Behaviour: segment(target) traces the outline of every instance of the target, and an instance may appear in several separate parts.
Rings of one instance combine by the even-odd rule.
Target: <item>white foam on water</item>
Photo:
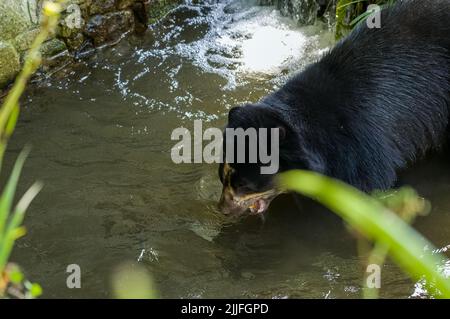
[[[241,72],[271,74],[275,75],[283,69],[287,67],[304,54],[307,43],[313,39],[307,37],[297,29],[292,29],[292,25],[287,24],[285,20],[279,16],[279,13],[271,9],[263,8],[258,8],[251,12],[260,13],[248,19],[243,18],[226,31],[224,35],[218,38],[217,43],[227,46],[232,47],[239,52],[239,57],[234,60],[240,64],[239,71]],[[242,37],[236,38],[234,34],[240,34]]]
[[[198,40],[190,43],[180,43],[175,46],[174,53],[191,60],[193,64],[199,67],[205,72],[216,73],[227,79],[227,84],[223,89],[234,89],[238,86],[245,84],[247,77],[275,77],[284,69],[298,69],[319,56],[325,48],[319,43],[319,35],[307,35],[302,28],[298,27],[294,21],[284,17],[273,7],[249,6],[239,6],[230,12],[227,8],[230,4],[240,4],[235,2],[223,2],[212,6],[212,11],[204,19],[209,23],[209,29],[205,36]],[[202,21],[197,16],[195,22]]]
[[[199,78],[196,72],[218,76],[226,81],[218,81],[216,85],[206,86],[209,93],[218,95],[217,89],[227,95],[223,100],[230,100],[228,91],[233,91],[245,86],[255,86],[259,88],[264,84],[264,90],[279,87],[291,75],[316,59],[327,49],[329,44],[324,40],[324,26],[300,27],[291,19],[284,17],[273,7],[250,5],[247,1],[229,0],[216,3],[188,4],[181,6],[170,14],[167,19],[154,27],[156,41],[149,46],[137,48],[131,60],[126,60],[119,66],[111,66],[115,71],[115,87],[125,100],[132,99],[134,104],[157,110],[175,112],[185,119],[200,118],[207,121],[218,120],[217,110],[199,110],[198,92],[186,83],[186,67],[191,73],[193,81]],[[142,90],[142,84],[146,78],[163,73],[160,81],[167,84],[167,94],[175,96],[172,100],[164,100]],[[136,86],[135,82],[141,82],[140,86]]]

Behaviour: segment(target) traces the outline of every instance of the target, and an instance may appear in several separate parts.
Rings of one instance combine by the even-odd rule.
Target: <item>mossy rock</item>
[[[83,34],[82,33],[78,33],[73,37],[69,38],[65,38],[64,40],[66,44],[68,49],[71,51],[76,51],[80,49],[83,45],[85,42],[85,38]]]
[[[58,26],[57,33],[58,37],[65,38],[73,38],[82,32],[82,28],[74,28],[70,27],[63,23],[62,23]]]
[[[28,50],[39,33],[40,31],[39,27],[34,29],[30,30],[20,34],[14,39],[13,43],[16,49],[20,52]]]
[[[8,40],[16,38],[19,34],[37,26],[38,22],[37,8],[38,8],[36,0],[0,0],[0,40]]]
[[[14,79],[15,76],[17,75],[21,68],[20,62],[20,58],[18,53],[12,44],[5,42],[0,42],[0,87],[4,86]]]
[[[116,3],[116,0],[92,0],[92,2],[89,8],[89,14],[91,15],[95,15],[102,14],[114,11]]]
[[[41,46],[40,51],[43,57],[51,57],[56,55],[68,49],[66,45],[65,42],[62,41],[58,39],[53,39],[46,42]]]
[[[127,9],[125,8],[130,8],[133,4],[137,2],[141,2],[142,1],[134,0],[117,0],[117,8],[120,10]]]

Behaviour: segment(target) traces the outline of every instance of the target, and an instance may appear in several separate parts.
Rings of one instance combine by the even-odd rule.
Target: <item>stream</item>
[[[31,206],[25,219],[28,234],[17,242],[12,259],[22,266],[30,280],[41,283],[46,298],[112,298],[111,278],[116,268],[125,262],[139,264],[152,274],[159,297],[172,298],[260,297],[265,298],[360,298],[364,269],[356,253],[356,242],[341,221],[331,213],[307,199],[298,211],[289,194],[275,200],[265,220],[253,216],[231,225],[215,209],[221,190],[216,164],[174,164],[169,156],[176,141],[171,141],[171,132],[178,127],[192,128],[194,120],[201,119],[205,127],[224,127],[229,109],[233,106],[257,100],[277,88],[291,75],[317,59],[333,45],[333,34],[324,23],[302,28],[270,6],[263,7],[236,0],[189,3],[172,11],[142,37],[129,36],[115,46],[101,50],[28,88],[24,101],[21,117],[8,150],[3,172],[8,172],[19,152],[29,143],[32,147],[19,187],[19,195],[37,179],[46,185]],[[450,169],[447,156],[438,156],[423,162],[404,175],[404,181],[414,187],[434,204],[431,214],[418,220],[414,226],[444,251],[450,247]],[[389,260],[383,268],[381,296],[393,298],[421,297],[424,292]],[[81,268],[81,289],[68,289],[66,267],[77,263]]]

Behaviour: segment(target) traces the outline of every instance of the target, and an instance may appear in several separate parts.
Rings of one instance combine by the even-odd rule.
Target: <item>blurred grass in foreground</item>
[[[112,290],[116,299],[153,299],[158,298],[152,277],[144,266],[134,263],[125,263],[115,269],[112,278]]]
[[[420,280],[425,279],[428,291],[433,296],[439,298],[450,298],[450,279],[445,278],[438,270],[439,266],[448,259],[441,254],[431,254],[436,250],[433,245],[407,223],[414,217],[410,216],[401,216],[401,211],[415,211],[408,206],[408,201],[402,201],[395,197],[377,198],[372,197],[340,181],[309,171],[296,170],[280,174],[279,180],[281,187],[302,194],[319,202],[340,216],[350,227],[369,240],[374,242],[375,247],[372,253],[370,262],[383,263],[385,254],[389,254],[394,261],[414,280]],[[386,207],[393,209],[398,206],[400,216]],[[366,297],[377,297],[377,295],[365,294]],[[417,201],[411,205],[419,205]]]
[[[33,298],[39,296],[42,292],[41,287],[37,284],[27,281],[19,267],[14,264],[8,263],[15,241],[24,235],[26,231],[22,225],[25,212],[32,201],[42,188],[42,184],[37,182],[31,186],[13,208],[12,206],[19,178],[29,150],[25,149],[19,155],[9,178],[0,195],[0,297]],[[4,155],[8,142],[15,128],[19,114],[19,100],[24,91],[29,78],[35,73],[41,63],[40,47],[55,30],[57,25],[64,0],[44,1],[41,22],[41,29],[26,56],[23,69],[17,77],[0,110],[0,169],[3,162]]]

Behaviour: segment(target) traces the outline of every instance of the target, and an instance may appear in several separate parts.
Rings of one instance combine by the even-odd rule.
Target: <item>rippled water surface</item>
[[[110,278],[115,268],[127,260],[142,265],[152,274],[161,297],[258,297],[355,298],[361,296],[362,267],[356,256],[354,241],[336,217],[306,200],[301,210],[297,210],[288,196],[276,200],[264,223],[256,217],[229,226],[214,210],[220,191],[216,165],[202,164],[173,164],[170,157],[172,130],[181,126],[192,127],[194,119],[202,119],[205,127],[223,127],[228,109],[234,105],[257,100],[277,87],[292,73],[318,58],[332,43],[332,36],[325,26],[299,27],[272,8],[244,5],[237,1],[224,1],[218,4],[187,5],[175,10],[142,38],[129,38],[112,48],[105,49],[28,90],[19,124],[8,154],[8,167],[26,143],[31,144],[33,149],[25,167],[21,191],[35,180],[45,181],[45,187],[30,209],[25,221],[29,233],[18,242],[13,259],[24,267],[29,278],[42,284],[46,297],[111,297]],[[406,175],[404,180],[416,187],[435,205],[432,214],[418,221],[417,227],[440,247],[450,244],[450,170],[447,157],[425,162]],[[382,295],[386,297],[407,297],[415,293],[414,284],[389,262],[384,268]],[[66,266],[73,263],[81,265],[83,288],[71,290],[66,287]]]

